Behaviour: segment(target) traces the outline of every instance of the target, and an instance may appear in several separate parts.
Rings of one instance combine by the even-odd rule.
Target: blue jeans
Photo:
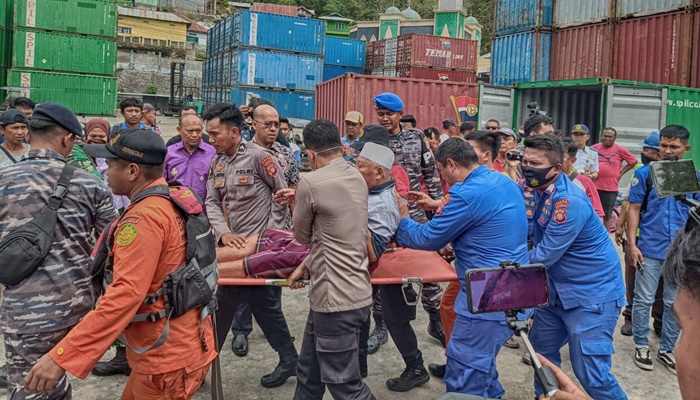
[[[661,268],[664,260],[645,257],[644,273],[636,272],[635,279],[635,286],[632,313],[633,333],[634,341],[637,346],[648,346],[649,324],[650,309],[654,301],[661,273]],[[660,346],[661,352],[672,352],[680,334],[680,329],[673,313],[670,308],[675,301],[678,293],[678,288],[674,288],[669,284],[664,285],[663,298],[664,308]]]
[[[611,371],[613,349],[613,334],[624,300],[597,304],[577,307],[564,311],[560,301],[535,311],[533,325],[530,337],[534,349],[557,366],[561,365],[560,349],[568,342],[571,361],[574,372],[584,389],[595,400],[615,400],[628,399]],[[535,381],[535,389],[538,396],[543,392]]]
[[[505,341],[512,336],[513,332],[505,325],[505,315],[504,322],[476,319],[458,314],[447,349],[447,361],[444,379],[447,393],[454,392],[496,398],[501,397],[506,393],[498,379],[498,373],[496,369],[496,357]]]

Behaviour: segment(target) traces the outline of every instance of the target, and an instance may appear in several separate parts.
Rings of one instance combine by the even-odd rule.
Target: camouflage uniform
[[[102,176],[96,169],[95,163],[93,161],[90,157],[86,155],[82,148],[78,145],[74,144],[71,152],[66,159],[67,163],[90,173],[101,179],[103,178]]]
[[[411,191],[421,191],[421,175],[431,198],[440,200],[443,196],[440,181],[433,154],[424,140],[425,136],[422,131],[412,128],[402,127],[401,133],[397,136],[390,137],[390,146],[395,155],[395,162],[404,168],[409,178]],[[424,309],[428,312],[439,312],[442,295],[442,288],[436,283],[424,283],[421,297]],[[428,222],[424,210],[414,204],[409,206],[410,217],[415,221],[424,224]]]
[[[103,181],[78,168],[74,174],[67,194],[58,212],[58,220],[52,248],[35,273],[18,285],[4,288],[1,310],[1,323],[5,332],[5,344],[9,383],[8,388],[8,399],[41,399],[70,398],[70,385],[64,375],[48,396],[32,396],[24,391],[24,378],[38,358],[49,350],[93,308],[93,297],[90,287],[90,273],[92,244],[90,239],[94,228],[98,233],[110,222],[117,217],[109,190]],[[21,162],[0,170],[0,239],[38,214],[48,203],[49,198],[65,164],[64,158],[56,152],[45,149],[32,149]]]

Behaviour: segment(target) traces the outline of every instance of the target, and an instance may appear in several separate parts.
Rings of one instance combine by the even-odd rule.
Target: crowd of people
[[[407,392],[437,376],[445,382],[448,393],[501,399],[507,393],[499,381],[496,359],[502,347],[520,347],[502,313],[474,314],[467,304],[466,271],[497,266],[504,261],[547,266],[549,305],[526,313],[531,325],[529,337],[541,363],[555,370],[560,391],[545,393],[535,380],[533,394],[554,399],[627,399],[627,395],[612,373],[613,333],[621,313],[625,319],[620,333],[634,338],[635,350],[629,360],[645,371],[655,367],[648,339],[650,312],[660,340],[656,361],[678,377],[683,397],[691,400],[699,390],[697,372],[700,296],[700,221],[689,220],[691,207],[675,199],[658,197],[650,176],[648,162],[681,158],[690,149],[688,129],[674,124],[650,133],[642,144],[641,162],[617,142],[617,130],[605,126],[597,143],[590,146],[591,130],[578,123],[563,137],[555,134],[553,119],[542,114],[531,115],[517,132],[492,119],[480,130],[475,122],[444,119],[442,128],[416,129],[421,117],[407,114],[401,97],[389,92],[374,96],[375,124],[356,110],[346,114],[343,129],[326,120],[313,120],[303,129],[302,144],[293,141],[291,125],[270,103],[259,99],[247,105],[214,104],[201,115],[187,107],[180,112],[176,136],[164,143],[153,106],[132,98],[119,103],[124,122],[113,126],[99,117],[82,124],[66,106],[18,98],[0,117],[0,250],[10,233],[29,223],[60,196],[52,244],[36,270],[19,284],[3,286],[1,313],[7,364],[0,379],[8,388],[8,399],[60,399],[72,396],[67,371],[77,377],[129,375],[122,399],[190,399],[202,385],[231,331],[233,354],[246,357],[253,316],[280,360],[273,371],[259,378],[262,387],[275,388],[296,376],[295,399],[321,399],[327,389],[335,399],[374,399],[372,389],[362,380],[368,376],[368,356],[392,339],[406,366],[385,384],[390,391]],[[371,278],[384,254],[402,247],[435,255],[454,264],[457,279],[443,285],[425,282],[419,292],[402,284],[373,284]],[[194,293],[203,294],[218,276],[229,278],[283,278],[293,290],[308,286],[310,309],[300,348],[296,347],[283,312],[281,286],[219,286],[209,300],[181,308]],[[418,298],[428,316],[427,332],[445,347],[446,363],[425,365],[413,324]],[[562,348],[566,343],[580,389],[560,369]],[[412,267],[419,275],[433,266],[418,257]],[[300,174],[301,153],[305,152],[313,172]],[[117,346],[114,359],[98,362],[111,346]],[[624,246],[624,269],[614,245]],[[215,269],[216,255],[229,257]],[[65,174],[69,183],[59,190]],[[528,352],[522,361],[533,362]]]

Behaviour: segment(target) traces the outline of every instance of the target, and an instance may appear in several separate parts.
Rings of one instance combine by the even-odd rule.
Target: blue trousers
[[[614,352],[613,343],[613,333],[623,304],[616,301],[564,310],[561,304],[558,300],[555,304],[536,310],[530,337],[534,349],[557,366],[561,365],[560,349],[567,343],[569,344],[570,357],[574,372],[586,392],[595,400],[613,400],[627,399],[626,395],[610,371],[612,362],[611,356]],[[535,381],[535,391],[538,396],[543,392]]]
[[[446,385],[446,391],[494,398],[501,398],[506,392],[498,380],[498,373],[496,369],[496,358],[502,346],[511,336],[512,332],[505,324],[505,315],[504,322],[476,319],[458,314],[447,349],[447,361],[444,381]]]

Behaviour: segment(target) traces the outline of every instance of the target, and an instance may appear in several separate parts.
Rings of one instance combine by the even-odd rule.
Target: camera
[[[536,115],[547,115],[547,112],[542,110],[537,102],[532,102],[527,104],[527,108],[529,109],[529,117]]]
[[[512,161],[522,161],[523,159],[524,154],[522,152],[518,151],[510,151],[506,153],[506,159]]]

